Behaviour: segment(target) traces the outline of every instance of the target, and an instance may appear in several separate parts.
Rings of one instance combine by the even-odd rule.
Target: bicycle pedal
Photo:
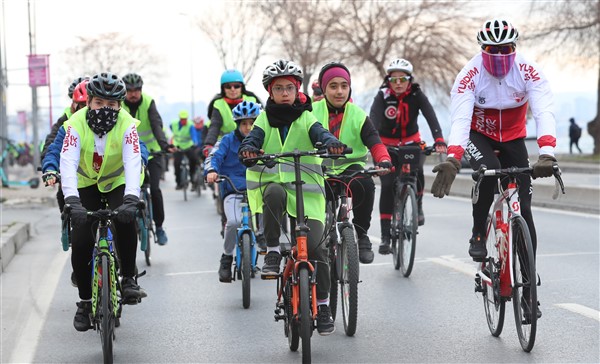
[[[279,320],[283,320],[285,319],[285,315],[277,314],[274,317],[276,322],[281,321]]]
[[[261,279],[264,280],[275,280],[279,278],[280,276],[280,274],[261,274]]]

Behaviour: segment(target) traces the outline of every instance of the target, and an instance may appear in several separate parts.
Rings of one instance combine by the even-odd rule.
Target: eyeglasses
[[[243,86],[240,84],[225,84],[222,86],[226,89],[239,89]]]
[[[403,76],[401,77],[389,77],[390,83],[403,83],[407,82],[411,80],[411,76]]]
[[[289,94],[295,93],[296,89],[296,86],[291,84],[290,84],[286,86],[274,86],[272,89],[273,94],[281,95],[285,91]]]
[[[482,46],[482,48],[486,53],[493,54],[510,54],[516,51],[516,45],[512,44],[508,44],[506,45],[488,45]]]

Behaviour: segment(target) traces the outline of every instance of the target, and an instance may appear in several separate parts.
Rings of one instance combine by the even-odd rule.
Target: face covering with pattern
[[[87,121],[88,125],[92,130],[96,134],[101,137],[109,132],[116,124],[119,111],[106,106],[96,110],[89,109],[87,112]]]
[[[507,75],[514,63],[516,53],[514,52],[510,54],[491,54],[486,52],[482,52],[483,64],[485,69],[494,77],[498,78],[502,78]]]

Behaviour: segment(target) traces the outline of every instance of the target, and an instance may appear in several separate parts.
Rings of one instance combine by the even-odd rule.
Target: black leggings
[[[84,225],[73,229],[71,237],[72,250],[71,261],[76,278],[79,292],[79,297],[83,300],[91,299],[92,295],[91,286],[91,260],[95,243],[95,229],[98,224],[89,222]],[[134,277],[136,266],[137,234],[136,228],[134,223],[124,224],[117,221],[113,221],[115,231],[113,231],[115,239],[119,241],[116,245],[121,265],[120,264],[121,274],[125,277]],[[88,210],[93,211],[105,208],[101,201],[102,194],[98,189],[97,184],[89,187],[78,189],[82,206]],[[125,186],[122,185],[109,192],[104,194],[107,200],[109,208],[113,210],[122,205]]]
[[[518,139],[507,142],[497,142],[479,133],[470,131],[470,139],[465,152],[473,170],[477,170],[482,164],[486,165],[488,169],[495,169],[513,167],[529,167],[528,153],[524,139]],[[495,188],[497,184],[497,178],[489,177],[485,177],[480,186],[480,195],[477,204],[473,204],[473,233],[485,236],[486,228],[486,220],[492,203],[494,198]],[[531,208],[532,191],[531,184],[531,177],[527,175],[520,175],[518,178],[521,214],[528,224],[535,252],[537,245],[537,240]],[[498,156],[494,151],[499,151]],[[507,184],[503,184],[505,188]]]
[[[156,227],[162,227],[165,218],[162,192],[160,189],[160,180],[162,173],[162,167],[163,169],[162,160],[163,156],[155,156],[148,161],[147,167],[150,177],[150,186],[152,202],[153,213],[153,217]]]

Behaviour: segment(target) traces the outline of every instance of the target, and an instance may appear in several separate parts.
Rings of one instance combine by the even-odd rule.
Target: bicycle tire
[[[342,269],[340,283],[340,298],[343,316],[344,328],[347,336],[352,336],[355,334],[357,325],[358,303],[359,262],[358,253],[358,247],[353,228],[347,227],[341,231],[342,247],[341,252],[338,256],[342,261]]]
[[[284,297],[284,306],[285,312],[284,333],[288,339],[288,343],[290,350],[294,352],[298,350],[300,338],[299,331],[299,326],[296,320],[293,316],[293,310],[291,302],[291,295],[292,289],[291,284],[291,280],[292,279],[288,278],[285,283],[283,295]]]
[[[400,263],[400,268],[404,277],[409,277],[413,269],[415,256],[418,224],[418,211],[417,207],[416,194],[414,190],[411,186],[407,186],[402,200],[403,206],[401,218],[402,229],[400,233],[398,250],[399,254],[398,259]]]
[[[111,277],[108,257],[105,255],[100,255],[102,272],[101,275],[102,283],[100,299],[101,304],[100,321],[100,335],[102,344],[103,358],[104,364],[109,364],[113,363],[113,342],[114,338],[115,316],[113,311],[111,295]]]
[[[140,243],[140,250],[144,251],[145,252],[147,248],[148,244],[148,231],[146,227],[146,222],[144,217],[142,216],[138,216],[136,220],[137,221],[139,236],[138,238]]]
[[[311,339],[313,328],[313,322],[311,310],[312,303],[310,294],[311,289],[308,268],[305,266],[299,268],[299,286],[300,302],[298,316],[299,314],[300,337],[302,341],[302,363],[311,363]]]
[[[500,296],[500,268],[501,264],[499,251],[496,245],[497,239],[495,232],[495,226],[493,226],[493,219],[488,216],[487,228],[488,234],[486,238],[487,243],[488,259],[486,263],[482,264],[482,268],[486,270],[491,281],[491,285],[483,280],[481,282],[483,289],[482,293],[483,299],[484,309],[486,316],[486,321],[491,334],[495,337],[499,337],[503,329],[505,314],[505,309],[506,299]]]
[[[145,219],[146,217],[147,239],[147,246],[145,251],[144,249],[144,255],[147,266],[151,266],[151,256],[152,244],[156,241],[156,237],[154,228],[153,213],[153,205],[151,195],[148,191],[145,195],[146,201],[146,214]]]
[[[196,192],[197,197],[201,197],[202,193],[202,190],[201,181],[203,181],[203,173],[201,169],[199,168],[197,168],[194,178],[195,181],[194,181]]]
[[[332,318],[335,322],[337,311],[338,289],[339,280],[338,282],[338,275],[336,265],[336,256],[337,254],[335,245],[338,243],[330,241],[329,253],[330,279],[330,292],[329,296],[330,298],[329,305],[331,312]]]
[[[393,261],[393,265],[395,270],[399,270],[400,268],[399,249],[401,248],[400,243],[401,219],[403,212],[402,213],[403,206],[402,197],[403,189],[408,188],[398,181],[394,187],[394,201],[390,229],[391,246],[390,248]]]
[[[251,295],[251,275],[252,271],[251,256],[251,244],[250,237],[249,233],[243,233],[241,239],[242,237],[242,254],[241,265],[243,306],[245,310],[250,307]]]
[[[180,184],[181,182],[184,197],[184,201],[187,201],[187,189],[189,184],[188,177],[187,163],[185,164],[182,163],[180,169],[181,167],[180,174]]]
[[[527,224],[522,216],[517,215],[510,219],[512,234],[512,265],[511,267],[514,278],[512,296],[516,327],[519,339],[522,349],[526,352],[531,352],[535,343],[537,324],[537,278],[535,264],[535,257],[531,238]],[[525,297],[526,290],[529,290],[529,298]],[[528,309],[529,314],[522,309]]]

